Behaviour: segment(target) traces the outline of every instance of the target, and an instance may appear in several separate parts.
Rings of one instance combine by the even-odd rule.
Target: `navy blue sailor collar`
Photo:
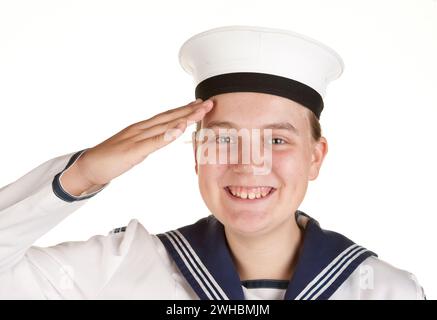
[[[214,216],[210,215],[197,221],[196,223],[157,235],[187,281],[201,300],[245,300],[240,279],[231,256],[231,251],[227,243],[223,225]],[[317,221],[301,211],[297,211],[295,216],[299,227],[304,231],[302,249],[292,277],[289,282],[284,298],[286,300],[296,299],[301,300],[327,300],[363,261],[370,256],[378,256],[373,252],[365,249],[339,233],[322,229]]]

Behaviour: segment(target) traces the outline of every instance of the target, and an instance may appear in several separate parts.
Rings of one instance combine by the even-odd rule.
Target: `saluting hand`
[[[79,159],[62,175],[61,180],[62,185],[66,191],[73,195],[78,196],[83,192],[91,188],[100,187],[108,183],[113,179],[117,177],[143,161],[149,154],[169,144],[182,134],[188,125],[201,120],[213,107],[213,102],[210,100],[203,101],[199,99],[186,105],[161,113],[149,119],[132,124],[106,140],[95,146],[85,151]]]

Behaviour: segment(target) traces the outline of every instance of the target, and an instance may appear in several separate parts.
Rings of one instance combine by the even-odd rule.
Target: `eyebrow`
[[[299,133],[295,126],[288,122],[281,122],[279,123],[273,123],[264,125],[259,129],[272,129],[287,130],[297,135],[299,135]],[[232,128],[236,128],[238,127],[235,123],[227,121],[211,121],[204,126],[204,128],[219,127]]]

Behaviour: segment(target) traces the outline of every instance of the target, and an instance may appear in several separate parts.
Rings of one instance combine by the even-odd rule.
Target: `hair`
[[[316,116],[312,111],[308,110],[307,115],[307,117],[309,121],[311,131],[311,135],[314,141],[318,141],[321,137],[321,127],[319,119]],[[198,132],[201,128],[201,121],[196,122],[196,132]]]
[[[321,127],[319,119],[317,117],[312,111],[308,110],[308,113],[307,113],[310,125],[311,130],[311,134],[314,141],[319,141],[322,135],[321,130],[322,132]]]

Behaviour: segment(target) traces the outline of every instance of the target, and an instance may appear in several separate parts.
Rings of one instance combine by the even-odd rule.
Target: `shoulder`
[[[154,247],[152,236],[137,219],[131,219],[127,225],[117,227],[110,230],[106,235],[98,234],[92,236],[88,239],[83,241],[68,241],[59,243],[53,246],[43,248],[41,247],[33,247],[28,254],[39,254],[43,253],[56,258],[60,258],[64,257],[70,259],[80,258],[82,261],[84,257],[91,259],[95,259],[104,257],[107,259],[111,257],[116,259],[127,254],[133,250],[141,248],[146,251],[151,251],[146,249]]]
[[[170,262],[165,248],[158,236],[149,232],[137,219],[132,219],[128,225],[112,229],[106,238],[111,239],[111,243],[114,249],[117,249],[121,252],[132,251],[140,252],[148,256],[154,255],[158,256],[169,265]]]
[[[357,299],[399,300],[421,300],[426,299],[424,292],[415,275],[408,271],[396,267],[385,261],[374,256],[370,256],[358,267],[338,290],[334,293],[333,297],[341,299],[346,296],[351,296]]]
[[[152,234],[136,219],[132,219],[127,225],[117,227],[111,230],[105,238],[110,241],[112,246],[119,249],[120,251],[135,250],[139,250],[145,252],[149,251],[146,249],[155,250],[157,246],[156,236]]]

